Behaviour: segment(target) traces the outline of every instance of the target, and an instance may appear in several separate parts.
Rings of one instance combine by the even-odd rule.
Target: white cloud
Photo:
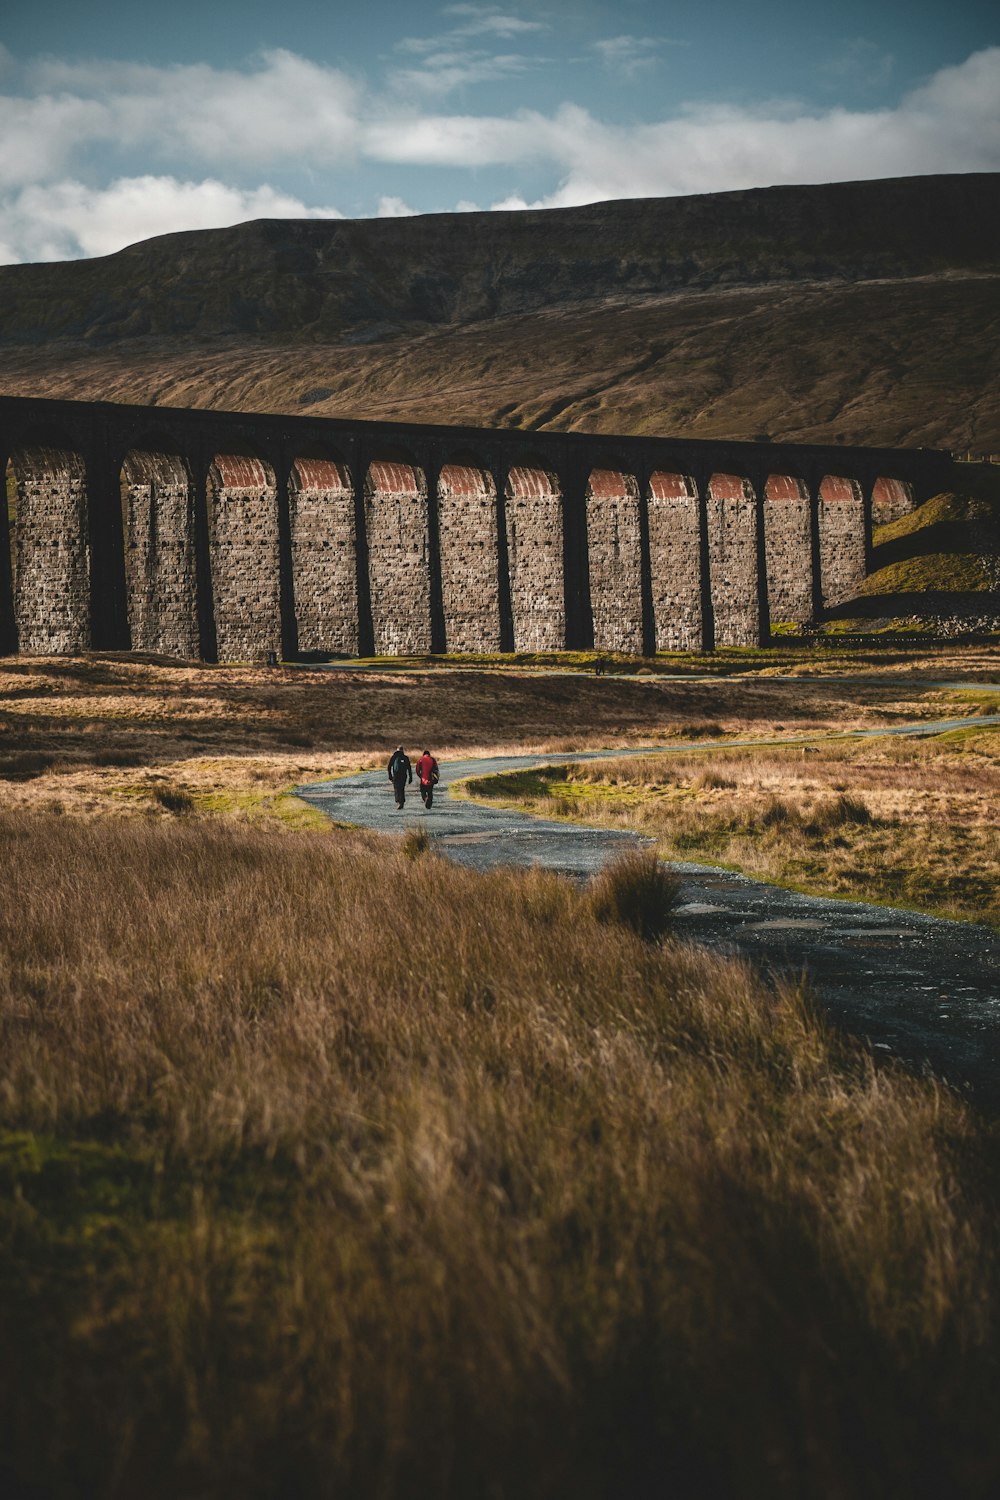
[[[343,217],[334,209],[311,209],[296,198],[265,185],[247,192],[235,189],[215,180],[179,181],[171,177],[146,176],[116,180],[106,188],[94,189],[72,180],[26,188],[3,205],[0,256],[5,262],[49,260],[109,254],[139,240],[174,231],[223,227],[255,218]]]
[[[514,77],[538,65],[536,60],[517,54],[492,54],[469,50],[430,53],[422,58],[418,67],[394,70],[390,76],[393,87],[405,95],[440,97],[468,86]]]
[[[459,4],[443,8],[443,14],[453,15],[463,20],[463,24],[455,29],[456,34],[468,36],[492,35],[503,38],[547,31],[551,28],[546,22],[527,20],[501,12],[498,7],[469,4]]]
[[[669,121],[629,127],[609,126],[578,105],[565,105],[552,116],[530,111],[511,117],[413,114],[371,126],[363,134],[361,151],[378,160],[407,164],[472,168],[547,164],[560,179],[557,187],[533,206],[564,206],[612,198],[700,193],[786,183],[822,182],[940,172],[1000,170],[1000,48],[990,48],[936,75],[890,110],[852,111],[841,108],[820,112],[786,102],[755,110],[728,106],[692,107]],[[515,193],[498,207],[522,201]]]
[[[550,30],[546,22],[528,21],[505,14],[495,7],[471,5],[448,6],[443,13],[460,19],[462,23],[437,35],[422,37],[403,37],[395,45],[395,51],[419,59],[417,66],[392,69],[388,77],[389,89],[413,97],[438,97],[474,85],[510,78],[540,66],[545,60],[535,52],[499,52],[488,44],[526,38]]]
[[[414,216],[418,211],[408,206],[402,198],[392,195],[379,197],[376,213],[377,218],[394,218]]]
[[[25,70],[26,94],[0,96],[0,184],[29,183],[60,174],[72,158],[96,144],[210,165],[263,167],[307,155],[316,163],[342,162],[353,158],[360,95],[357,86],[337,70],[313,64],[284,50],[263,52],[255,66],[245,71],[218,69],[203,64],[166,67],[110,62],[69,63],[47,58]]]
[[[113,139],[114,129],[109,110],[100,101],[65,95],[58,97],[43,95],[34,99],[0,95],[0,188],[43,180],[61,172],[83,145]]]
[[[631,81],[641,74],[655,68],[660,60],[657,54],[664,45],[682,46],[686,43],[666,38],[637,37],[632,35],[621,35],[599,40],[592,44],[606,70],[613,75],[625,81]]]
[[[423,115],[416,112],[369,125],[362,133],[361,151],[375,160],[400,164],[478,168],[493,165],[515,165],[539,158],[553,160],[557,152],[554,136],[555,120],[539,113],[527,112],[511,117],[465,115]]]

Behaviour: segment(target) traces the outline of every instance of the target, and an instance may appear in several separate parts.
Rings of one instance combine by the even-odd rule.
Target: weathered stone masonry
[[[121,485],[128,626],[132,649],[188,658],[198,655],[196,565],[194,535],[194,496],[191,478],[184,461],[179,456],[131,451],[124,460]]]
[[[437,489],[437,517],[444,633],[449,652],[496,653],[501,649],[501,622],[497,499],[495,481],[489,472],[466,465],[448,464],[441,468]]]
[[[90,645],[90,556],[86,467],[78,453],[47,447],[25,449],[13,456],[17,490],[17,529],[14,544],[16,586],[14,611],[20,648],[30,654],[67,653]]]
[[[354,488],[345,465],[328,459],[297,459],[292,466],[288,491],[290,522],[291,571],[294,584],[294,610],[298,651],[306,653],[355,655],[359,652],[357,558],[357,532]]]
[[[127,648],[226,661],[265,660],[268,655],[580,649],[633,652],[753,644],[767,637],[770,621],[807,621],[854,595],[865,576],[873,520],[890,519],[950,484],[951,456],[931,450],[854,449],[451,428],[0,397],[0,460],[12,469],[17,494],[12,527],[0,517],[0,648],[34,653]]]
[[[278,521],[275,477],[270,467],[255,457],[237,454],[218,454],[209,469],[209,540],[217,647],[220,660],[261,660],[282,648],[279,582]]]
[[[688,475],[657,471],[650,477],[647,503],[652,605],[655,647],[662,650],[698,650],[706,640],[706,613],[703,595],[703,573],[707,575],[707,564],[702,545],[702,507],[693,478]]]
[[[614,470],[596,469],[590,475],[586,492],[587,548],[589,567],[590,604],[593,624],[593,644],[596,650],[641,654],[644,646],[642,606],[642,532],[638,484],[634,476]]]

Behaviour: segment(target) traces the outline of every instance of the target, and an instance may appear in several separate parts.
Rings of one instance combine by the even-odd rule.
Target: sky
[[[993,0],[837,0],[544,0],[495,4],[378,0],[6,0],[0,10],[0,264],[97,256],[160,233],[225,225],[262,217],[357,217],[573,205],[596,201],[931,173],[1000,170],[1000,9]]]

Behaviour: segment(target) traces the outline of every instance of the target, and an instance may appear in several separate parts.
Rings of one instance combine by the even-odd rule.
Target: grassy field
[[[1000,925],[1000,730],[970,720],[967,727],[925,738],[819,742],[815,745],[719,750],[581,763],[476,780],[465,784],[470,795],[524,806],[541,814],[634,828],[656,837],[665,857],[726,864],[761,878],[821,894],[842,895]],[[1000,694],[955,694],[956,705],[1000,713]]]
[[[0,1347],[0,1471],[13,1493],[57,1495],[618,1496],[985,1495],[1000,1473],[997,1423],[997,1141],[961,1103],[833,1038],[798,991],[770,992],[743,966],[637,937],[616,905],[540,872],[480,876],[364,838],[191,822],[3,815],[0,848],[17,896],[0,910]]]
[[[710,777],[751,763],[710,743],[723,734],[792,735],[967,711],[970,735],[921,770],[927,795],[990,799],[975,720],[991,695],[955,696],[908,680],[905,657],[890,657],[871,685],[851,687],[813,656],[814,679],[793,687],[766,675],[701,682],[419,669],[402,674],[201,667],[110,658],[0,663],[0,853],[7,896],[0,913],[0,1489],[16,1496],[131,1496],[562,1497],[989,1496],[1000,1477],[996,1414],[1000,1141],[994,1128],[941,1088],[883,1065],[827,1030],[801,990],[768,988],[747,968],[670,942],[671,881],[643,866],[613,873],[590,890],[536,871],[474,875],[402,842],[316,824],[287,790],[296,782],[380,762],[400,738],[438,752],[663,743],[699,736],[710,748],[669,765],[706,781],[687,801],[735,795]],[[829,740],[817,755],[773,751],[774,774],[846,775]],[[934,676],[992,674],[988,652],[927,659]],[[867,803],[885,741],[849,767]],[[600,782],[547,787],[544,795],[583,802]]]
[[[545,676],[533,671],[481,671],[466,663],[368,671],[221,667],[114,656],[0,660],[0,805],[92,815],[171,814],[163,798],[187,798],[187,811],[285,822],[294,812],[283,793],[296,784],[383,763],[395,744],[431,746],[440,758],[498,749],[566,750],[648,744],[728,733],[820,733],[843,722],[861,726],[940,715],[943,697],[908,678],[911,668],[934,678],[996,676],[995,652],[970,649],[932,655],[817,652],[799,647],[774,653],[720,653],[724,680],[699,682],[613,675],[599,680],[585,669],[568,676]],[[858,669],[877,680],[853,687],[824,677]],[[813,675],[794,689],[773,679],[799,666]],[[697,677],[700,659],[693,659],[688,669]],[[754,677],[725,676],[750,669]]]

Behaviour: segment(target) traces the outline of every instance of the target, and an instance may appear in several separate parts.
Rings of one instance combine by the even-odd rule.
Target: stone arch
[[[289,526],[293,605],[298,653],[305,655],[356,655],[359,651],[358,539],[354,481],[348,466],[341,456],[327,449],[303,450],[291,465],[288,482]]]
[[[191,659],[199,655],[194,489],[188,464],[179,454],[152,447],[136,447],[126,452],[120,467],[123,549],[129,637],[132,649]]]
[[[492,472],[472,453],[460,451],[450,455],[437,474],[437,526],[445,648],[449,652],[496,653],[502,649],[501,626],[501,573],[498,531],[498,507],[496,485]]]
[[[508,470],[504,491],[514,650],[519,651],[556,651],[566,648],[566,619],[563,494],[558,476],[528,455]]]
[[[706,506],[711,598],[715,644],[725,646],[757,646],[767,632],[767,600],[761,596],[766,583],[761,554],[762,540],[757,497],[751,482],[746,476],[716,471],[709,480]]]
[[[809,487],[801,477],[784,473],[768,475],[764,486],[763,507],[768,607],[770,622],[809,623],[814,614],[813,561],[813,530]]]
[[[6,515],[14,522],[8,540],[11,597],[18,649],[27,654],[69,654],[90,648],[92,637],[90,515],[86,464],[80,452],[49,437],[12,447],[6,467],[9,500],[13,502]]]
[[[643,654],[643,599],[642,524],[638,481],[624,463],[611,467],[594,468],[588,476],[585,495],[590,607],[593,645],[596,650]]]
[[[367,544],[369,590],[374,652],[378,655],[423,654],[432,650],[431,605],[431,565],[428,496],[425,472],[402,450],[390,450],[370,463],[364,480],[364,513]]]
[[[825,610],[856,596],[866,575],[867,547],[865,505],[862,487],[858,481],[845,475],[824,474],[818,486],[818,519],[819,565],[822,606]]]
[[[209,464],[206,487],[208,544],[216,650],[220,662],[262,661],[282,650],[279,527],[275,470],[251,448],[228,447],[216,453]]]
[[[892,523],[911,512],[915,505],[914,487],[907,482],[893,477],[881,476],[876,479],[872,489],[871,500],[871,522],[873,527]]]
[[[703,592],[704,559],[700,500],[696,481],[690,474],[657,469],[649,478],[647,497],[652,608],[656,650],[700,650],[706,645],[709,625]]]

